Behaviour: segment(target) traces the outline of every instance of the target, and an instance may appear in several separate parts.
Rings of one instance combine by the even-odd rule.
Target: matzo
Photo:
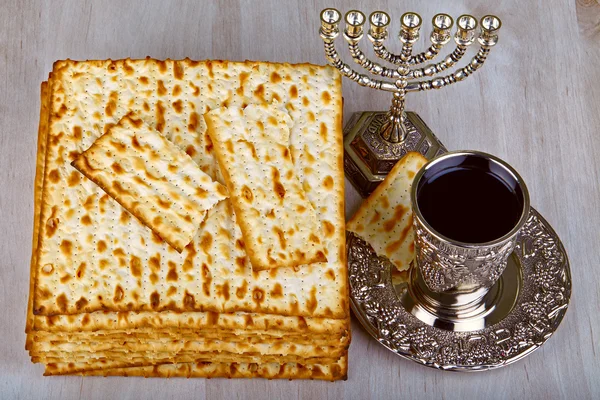
[[[214,181],[195,164],[191,157],[130,112],[93,143],[91,147],[76,158],[71,164],[88,178],[97,184],[127,210],[164,240],[180,252],[191,242],[208,210],[218,202],[226,198],[226,189],[219,183]]]
[[[57,62],[52,78],[51,110],[37,262],[34,275],[33,312],[38,315],[71,314],[106,309],[106,320],[117,318],[109,312],[127,310],[245,312],[344,318],[348,315],[346,276],[344,253],[343,186],[341,118],[341,80],[334,68],[305,65],[178,61],[147,60]],[[328,262],[295,270],[289,268],[253,273],[244,259],[245,250],[238,245],[241,234],[230,216],[209,212],[200,235],[180,254],[156,238],[144,227],[131,222],[131,216],[94,184],[77,178],[69,163],[132,109],[147,123],[186,151],[203,170],[215,179],[216,169],[210,141],[206,139],[204,122],[199,117],[208,110],[226,105],[267,104],[278,100],[289,113],[294,124],[290,133],[290,147],[297,174],[323,228],[322,238]],[[97,229],[86,228],[81,222],[85,216],[92,218]],[[216,206],[222,214],[228,214],[227,200]]]
[[[155,377],[201,377],[214,378],[218,377],[233,378],[264,378],[271,379],[275,378],[284,379],[312,379],[333,380],[346,379],[348,362],[347,355],[340,358],[337,362],[330,364],[269,363],[212,363],[208,362],[171,364],[127,368],[101,369],[85,372],[81,375],[94,376],[132,376]],[[51,371],[47,369],[45,375],[69,373],[69,367],[66,363],[54,365]]]
[[[250,105],[245,108],[233,107],[218,109],[204,115],[208,132],[213,144],[216,157],[225,179],[251,264],[256,271],[285,266],[289,267],[325,261],[324,248],[320,240],[321,230],[312,205],[308,200],[296,173],[289,149],[289,132],[292,122],[289,116],[274,106],[260,105]]]
[[[357,234],[369,243],[378,255],[387,257],[396,267],[398,271],[408,270],[414,257],[414,237],[412,225],[412,211],[410,194],[413,178],[419,170],[427,161],[420,153],[410,152],[403,157],[393,168],[384,180],[363,203],[347,225],[348,230]]]

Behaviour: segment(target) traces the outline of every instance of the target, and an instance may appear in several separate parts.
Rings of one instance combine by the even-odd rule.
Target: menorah
[[[376,79],[356,71],[342,61],[335,47],[335,40],[339,34],[340,12],[334,8],[323,9],[320,15],[321,21],[320,35],[324,42],[326,59],[344,75],[360,85],[393,93],[392,104],[388,112],[360,112],[353,115],[344,130],[344,143],[345,153],[344,166],[347,176],[363,197],[367,196],[385,177],[399,159],[409,151],[419,151],[430,159],[446,150],[420,117],[415,112],[405,112],[405,97],[407,93],[442,88],[465,79],[483,65],[491,49],[497,42],[501,21],[497,16],[487,15],[480,19],[480,36],[476,35],[477,21],[472,15],[460,15],[454,37],[456,48],[440,62],[421,67],[417,66],[435,58],[451,38],[451,31],[454,24],[452,17],[446,14],[437,14],[432,18],[431,46],[424,52],[413,55],[413,45],[418,39],[423,18],[410,11],[400,17],[401,27],[399,35],[402,46],[400,54],[391,53],[384,44],[388,36],[390,17],[387,13],[380,11],[373,12],[369,17],[370,27],[367,35],[372,44],[376,56],[395,66],[390,68],[368,59],[358,45],[364,35],[365,14],[356,10],[348,11],[345,16],[346,27],[343,35],[348,44],[350,54],[355,62],[370,73],[387,79]],[[426,80],[418,80],[425,77],[432,77],[454,66],[464,55],[477,37],[481,47],[468,65],[448,75]]]

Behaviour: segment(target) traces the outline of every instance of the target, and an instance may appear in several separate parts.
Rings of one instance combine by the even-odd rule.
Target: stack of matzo
[[[246,63],[143,60],[56,62],[47,84],[42,84],[42,104],[35,189],[35,219],[30,294],[27,322],[27,347],[34,361],[46,364],[46,374],[53,374],[343,379],[347,370],[347,349],[350,341],[347,277],[346,273],[341,120],[341,79],[331,67],[250,62]],[[223,176],[235,172],[235,166],[223,172],[215,156],[216,151],[203,117],[213,109],[213,116],[245,109],[286,115],[274,121],[287,127],[279,130],[283,136],[271,138],[290,150],[280,162],[281,170],[291,169],[280,181],[297,179],[294,189],[286,191],[293,204],[304,201],[309,211],[306,221],[295,222],[293,213],[278,221],[279,226],[316,226],[318,239],[302,248],[303,234],[284,243],[261,239],[273,234],[266,216],[257,219],[256,212],[286,213],[279,209],[263,210],[259,203],[241,218],[256,224],[243,234],[236,217],[246,209],[232,206],[236,195],[222,192],[219,182],[233,191],[237,186]],[[182,164],[172,162],[177,152],[163,150],[162,137],[187,153],[199,168],[197,172],[186,157],[178,157]],[[129,129],[145,141],[149,154],[126,146],[133,138]],[[215,197],[194,203],[199,197],[184,186],[193,184]],[[247,184],[260,186],[266,177],[253,174]],[[249,236],[264,243],[251,243],[255,261],[247,254]],[[103,135],[111,138],[114,151],[97,140]],[[103,168],[112,168],[119,176],[105,175]],[[209,132],[220,139],[219,126]],[[266,265],[259,260],[269,248]],[[272,157],[266,149],[261,163]],[[289,266],[279,266],[283,259],[290,261]],[[144,186],[143,172],[149,174]]]

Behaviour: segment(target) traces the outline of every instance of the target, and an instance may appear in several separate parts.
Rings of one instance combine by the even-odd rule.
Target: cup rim
[[[490,247],[504,242],[515,236],[523,226],[529,217],[530,209],[530,199],[527,187],[523,179],[513,167],[503,160],[488,153],[474,150],[461,150],[455,151],[447,152],[427,162],[419,171],[414,178],[411,189],[411,203],[414,215],[427,230],[431,234],[439,240],[449,243],[456,246],[467,248],[475,248]],[[523,205],[521,215],[514,227],[506,234],[492,241],[477,243],[462,242],[448,237],[440,233],[431,226],[422,215],[417,202],[417,190],[418,184],[425,173],[433,166],[449,158],[453,158],[458,156],[479,156],[491,160],[511,174],[521,189],[523,197]]]

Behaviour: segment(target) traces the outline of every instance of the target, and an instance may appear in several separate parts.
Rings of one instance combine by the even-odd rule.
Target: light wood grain
[[[386,398],[585,399],[600,398],[600,228],[600,52],[597,2],[568,0],[498,1],[351,1],[159,1],[36,1],[4,0],[0,4],[0,222],[0,303],[3,309],[0,325],[0,398],[81,398],[86,399],[119,398],[195,399],[268,398],[300,399],[335,398],[373,399]],[[497,371],[475,374],[446,373],[428,369],[398,358],[375,342],[354,321],[348,382],[310,382],[179,379],[173,380],[62,377],[43,378],[41,366],[31,364],[24,349],[33,197],[34,166],[39,104],[39,87],[56,59],[119,58],[126,57],[247,59],[323,63],[322,45],[318,35],[318,11],[330,4],[344,10],[356,7],[366,12],[381,8],[393,15],[392,31],[397,31],[400,13],[414,9],[427,20],[436,12],[447,12],[453,15],[497,13],[503,20],[500,42],[484,68],[467,81],[441,91],[410,95],[407,108],[417,111],[449,149],[479,149],[498,155],[519,169],[528,184],[534,206],[550,221],[564,242],[570,257],[574,283],[572,303],[561,328],[546,345],[523,361]],[[344,82],[345,120],[353,111],[387,109],[390,96]],[[351,215],[361,200],[347,184],[347,216]]]

